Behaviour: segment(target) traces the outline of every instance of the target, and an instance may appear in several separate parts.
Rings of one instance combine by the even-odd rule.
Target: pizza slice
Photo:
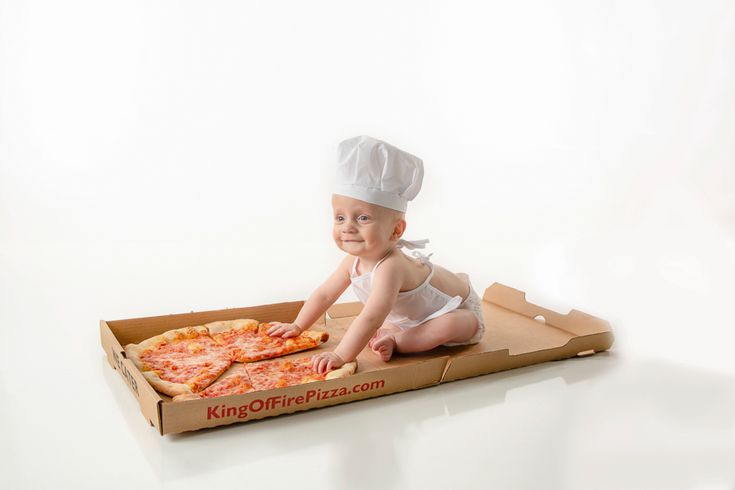
[[[131,360],[155,389],[170,396],[200,392],[217,379],[232,363],[232,353],[211,339],[207,327],[197,326],[170,330],[136,344],[129,344],[124,347],[127,358]]]
[[[313,370],[311,357],[303,357],[295,359],[284,358],[263,361],[244,365],[255,390],[265,390],[303,384],[313,382],[340,378],[352,375],[356,370],[357,365],[356,361],[350,362],[335,370],[326,373],[318,374]]]
[[[215,382],[203,390],[197,393],[191,393],[181,394],[173,397],[173,402],[196,399],[209,398],[247,393],[255,390],[251,382],[244,364],[236,364]]]
[[[232,354],[235,361],[245,363],[274,358],[301,351],[314,348],[327,341],[330,335],[326,332],[307,330],[295,337],[287,338],[269,336],[267,332],[271,325],[267,323],[260,323],[255,320],[247,319],[222,321],[206,324],[213,339],[219,344],[227,348]]]

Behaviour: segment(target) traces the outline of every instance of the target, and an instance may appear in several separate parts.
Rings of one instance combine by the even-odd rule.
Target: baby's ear
[[[393,231],[392,236],[392,238],[393,238],[397,240],[401,238],[405,231],[407,223],[406,223],[405,219],[401,218],[395,223]]]

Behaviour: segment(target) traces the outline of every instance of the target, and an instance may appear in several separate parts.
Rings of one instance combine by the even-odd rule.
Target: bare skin
[[[465,310],[455,310],[407,330],[403,330],[392,325],[385,326],[377,331],[375,336],[368,344],[373,352],[386,363],[390,359],[395,351],[404,353],[423,352],[448,342],[463,342],[468,340],[476,333],[478,326],[478,321],[472,312]]]
[[[336,245],[348,254],[333,273],[307,300],[293,323],[274,322],[268,333],[273,336],[294,337],[310,326],[335,302],[351,283],[350,276],[354,261],[358,260],[356,273],[362,274],[372,271],[376,264],[385,257],[373,274],[371,293],[363,308],[333,352],[321,352],[313,357],[313,367],[316,372],[322,373],[354,360],[367,344],[382,361],[388,361],[395,352],[422,352],[449,342],[464,342],[474,336],[479,323],[470,311],[456,310],[407,330],[402,330],[386,322],[386,318],[396,300],[398,293],[414,289],[424,282],[430,272],[429,267],[408,256],[396,248],[396,244],[407,228],[403,213],[355,199],[335,194],[332,198],[334,219],[333,236]],[[469,293],[469,285],[466,279],[435,264],[435,271],[430,284],[450,296],[460,296],[466,299]]]

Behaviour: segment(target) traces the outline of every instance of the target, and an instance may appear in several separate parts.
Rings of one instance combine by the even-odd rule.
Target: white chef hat
[[[362,135],[342,141],[338,148],[338,163],[336,183],[334,193],[400,211],[405,213],[408,201],[415,199],[421,187],[423,176],[423,164],[421,159],[384,142],[368,136]]]

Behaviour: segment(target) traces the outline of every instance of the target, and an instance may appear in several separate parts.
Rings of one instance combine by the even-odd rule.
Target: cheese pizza
[[[171,396],[201,391],[219,377],[232,363],[232,354],[212,339],[206,327],[198,326],[171,330],[143,341],[138,344],[130,344],[125,347],[126,356],[136,365],[146,379],[156,390]]]
[[[303,357],[295,359],[282,358],[244,364],[237,364],[213,384],[199,393],[177,395],[173,398],[175,402],[202,398],[206,398],[247,393],[254,391],[267,390],[345,377],[354,374],[356,367],[356,362],[347,363],[338,369],[320,374],[315,372],[312,368],[311,357]]]
[[[313,348],[327,341],[329,337],[327,332],[307,330],[295,337],[289,338],[271,336],[266,333],[271,325],[267,323],[260,323],[254,320],[233,320],[231,321],[222,321],[206,324],[212,338],[220,345],[227,348],[232,354],[235,362],[250,362],[277,357]]]
[[[327,332],[308,330],[293,338],[272,337],[267,334],[270,324],[248,319],[213,322],[202,326],[180,328],[168,331],[135,344],[125,345],[125,353],[157,391],[173,397],[175,401],[239,394],[346,376],[356,372],[356,362],[349,363],[339,369],[320,375],[313,371],[309,357],[294,360],[284,359],[266,360],[317,347],[328,340],[329,336]]]
[[[223,396],[247,393],[255,390],[246,369],[246,365],[242,364],[236,364],[215,382],[200,392],[181,394],[173,397],[173,401],[180,401],[203,398],[211,398]]]
[[[290,386],[344,377],[354,374],[356,367],[356,362],[347,363],[338,369],[320,374],[316,373],[312,367],[311,357],[303,357],[296,359],[276,359],[254,363],[246,365],[247,371],[253,386],[256,390],[265,390]]]

